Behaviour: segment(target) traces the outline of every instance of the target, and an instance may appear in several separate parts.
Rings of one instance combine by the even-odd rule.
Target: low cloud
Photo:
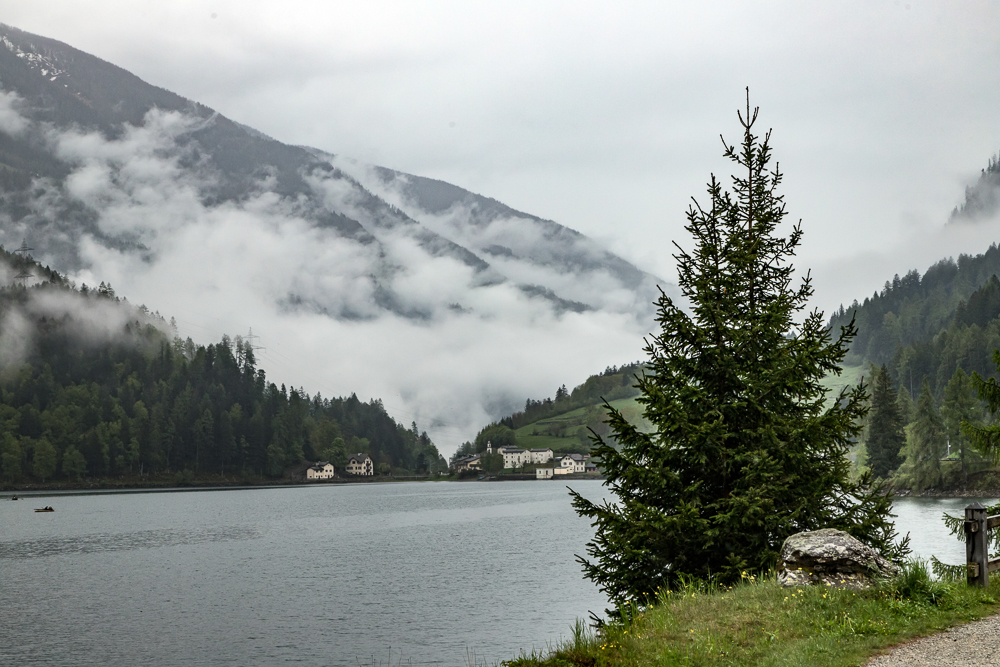
[[[364,217],[364,193],[332,175],[317,184],[343,213],[349,206],[378,242],[350,239],[311,221],[302,202],[277,196],[265,177],[245,200],[207,203],[203,187],[215,181],[212,170],[192,157],[190,134],[206,121],[153,109],[140,127],[128,127],[114,140],[95,132],[22,125],[6,116],[0,99],[0,131],[38,131],[53,153],[73,168],[64,182],[36,181],[35,229],[6,221],[3,241],[9,245],[25,234],[41,260],[59,268],[59,254],[48,249],[47,243],[64,244],[72,233],[79,264],[69,277],[79,284],[111,283],[120,295],[177,319],[179,333],[203,344],[218,341],[223,334],[246,334],[251,326],[263,347],[258,358],[272,380],[326,395],[357,393],[362,399],[381,398],[391,414],[404,424],[414,420],[431,434],[443,452],[449,452],[487,422],[523,405],[525,398],[551,395],[558,384],[575,384],[608,365],[640,358],[643,333],[653,324],[630,310],[629,297],[611,277],[580,285],[557,273],[513,276],[513,280],[484,280],[484,271],[454,255],[428,250],[412,223],[379,228],[378,220]],[[589,296],[601,306],[588,312],[561,312],[544,298],[532,298],[517,287],[519,281],[545,283],[567,298]],[[93,217],[94,229],[75,232],[58,227],[58,215],[68,206],[85,207]],[[23,333],[16,315],[4,324],[0,351],[7,350]],[[82,327],[96,337],[108,314],[96,311]],[[500,226],[493,239],[511,241],[520,231]],[[57,309],[70,305],[42,298],[32,307]],[[488,256],[503,271],[516,268]]]

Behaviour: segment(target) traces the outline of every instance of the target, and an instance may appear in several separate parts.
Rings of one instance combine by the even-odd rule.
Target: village
[[[463,476],[468,473],[487,473],[486,462],[489,457],[502,457],[503,469],[493,472],[514,474],[519,473],[518,479],[523,479],[533,471],[537,480],[549,480],[561,476],[575,474],[598,473],[598,467],[589,455],[576,453],[566,454],[556,454],[551,448],[535,449],[524,449],[508,446],[498,447],[494,449],[491,442],[487,442],[486,450],[477,454],[456,458],[451,469],[452,474]],[[348,476],[375,476],[375,467],[368,454],[358,453],[349,457],[343,472]],[[306,481],[330,480],[338,477],[335,468],[330,462],[320,461],[309,467],[305,472]],[[440,476],[448,474],[441,471]]]

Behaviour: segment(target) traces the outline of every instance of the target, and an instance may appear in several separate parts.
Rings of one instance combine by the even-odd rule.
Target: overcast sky
[[[983,251],[988,238],[980,233],[942,237],[940,229],[970,182],[1000,145],[1000,4],[985,2],[718,2],[714,3],[620,2],[346,2],[283,0],[37,2],[1,0],[3,22],[64,41],[276,137],[454,183],[605,240],[620,254],[667,280],[674,274],[669,241],[686,239],[681,227],[689,196],[701,196],[709,173],[728,174],[717,135],[739,140],[736,113],[748,85],[783,169],[789,211],[804,222],[806,233],[798,267],[813,267],[820,308],[868,295],[894,273],[925,266],[946,254]]]
[[[718,134],[739,142],[738,110],[747,85],[786,177],[784,190],[791,215],[804,221],[805,236],[797,267],[814,269],[817,307],[827,310],[870,294],[894,274],[926,267],[944,256],[982,252],[997,238],[995,222],[945,227],[949,213],[1000,145],[1000,4],[983,2],[710,3],[472,2],[187,1],[88,2],[0,0],[0,21],[68,43],[279,139],[446,181],[582,231],[653,274],[674,280],[671,240],[690,246],[682,227],[690,196],[702,197],[709,174],[729,175]],[[596,348],[618,362],[640,357],[640,337],[611,327],[578,336],[575,367],[557,359],[537,368],[537,379],[510,381],[515,393],[545,391],[556,382],[579,382],[595,370]],[[137,282],[130,296],[191,321],[198,317],[187,302],[172,303],[169,293],[145,295]],[[424,405],[400,388],[372,385],[369,393],[406,406],[393,413],[405,421]],[[463,408],[469,415],[444,446],[447,452],[486,416]],[[566,321],[567,332],[543,340],[524,329],[524,346],[558,343],[584,325]],[[269,357],[296,337],[272,324]],[[210,343],[218,333],[206,319],[189,334]],[[485,376],[495,379],[516,365],[500,357]],[[483,360],[488,342],[469,348],[473,359]]]

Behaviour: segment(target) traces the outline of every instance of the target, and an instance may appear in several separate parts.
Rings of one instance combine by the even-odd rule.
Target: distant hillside
[[[329,460],[341,469],[350,453],[367,452],[384,471],[394,467],[424,472],[444,467],[442,458],[426,434],[396,423],[377,400],[363,404],[356,396],[338,398],[310,397],[305,390],[275,386],[256,365],[253,346],[237,337],[204,347],[176,337],[165,319],[116,295],[109,285],[75,287],[53,270],[0,248],[0,339],[0,473],[7,484],[90,478],[140,479],[179,473],[184,477],[277,478],[304,461]]]
[[[640,407],[633,399],[640,393],[634,385],[635,376],[643,372],[644,365],[639,361],[624,365],[608,367],[601,373],[590,376],[580,385],[569,392],[564,385],[558,388],[554,397],[540,400],[527,399],[524,409],[507,416],[483,428],[474,442],[465,442],[454,456],[481,452],[485,445],[485,434],[498,428],[512,430],[518,446],[528,448],[551,448],[555,451],[584,453],[590,450],[590,428],[602,435],[607,435],[605,401],[625,412],[627,418],[637,424],[645,424]]]
[[[1000,251],[994,243],[985,253],[976,256],[960,255],[957,260],[943,259],[927,269],[923,276],[915,270],[886,282],[883,289],[860,303],[856,301],[847,308],[842,306],[832,315],[830,323],[835,331],[850,321],[852,314],[856,314],[857,334],[845,363],[855,365],[869,362],[879,364],[890,363],[901,346],[931,339],[951,324],[959,307],[995,275],[1000,275]]]
[[[989,218],[995,215],[1000,209],[1000,156],[990,158],[989,164],[982,170],[979,178],[975,184],[966,188],[964,201],[952,211],[950,222],[972,222]]]

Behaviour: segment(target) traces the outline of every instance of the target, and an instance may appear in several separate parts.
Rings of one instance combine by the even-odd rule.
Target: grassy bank
[[[929,580],[925,570],[911,566],[902,578],[865,591],[840,590],[826,587],[781,588],[773,578],[757,581],[752,576],[732,588],[714,589],[693,586],[661,594],[656,604],[646,610],[634,610],[633,622],[609,624],[596,633],[579,624],[572,639],[549,654],[524,656],[502,663],[511,667],[685,665],[841,667],[863,664],[867,658],[890,646],[1000,611],[1000,579],[994,577],[989,590],[966,587],[964,583],[946,584]]]

